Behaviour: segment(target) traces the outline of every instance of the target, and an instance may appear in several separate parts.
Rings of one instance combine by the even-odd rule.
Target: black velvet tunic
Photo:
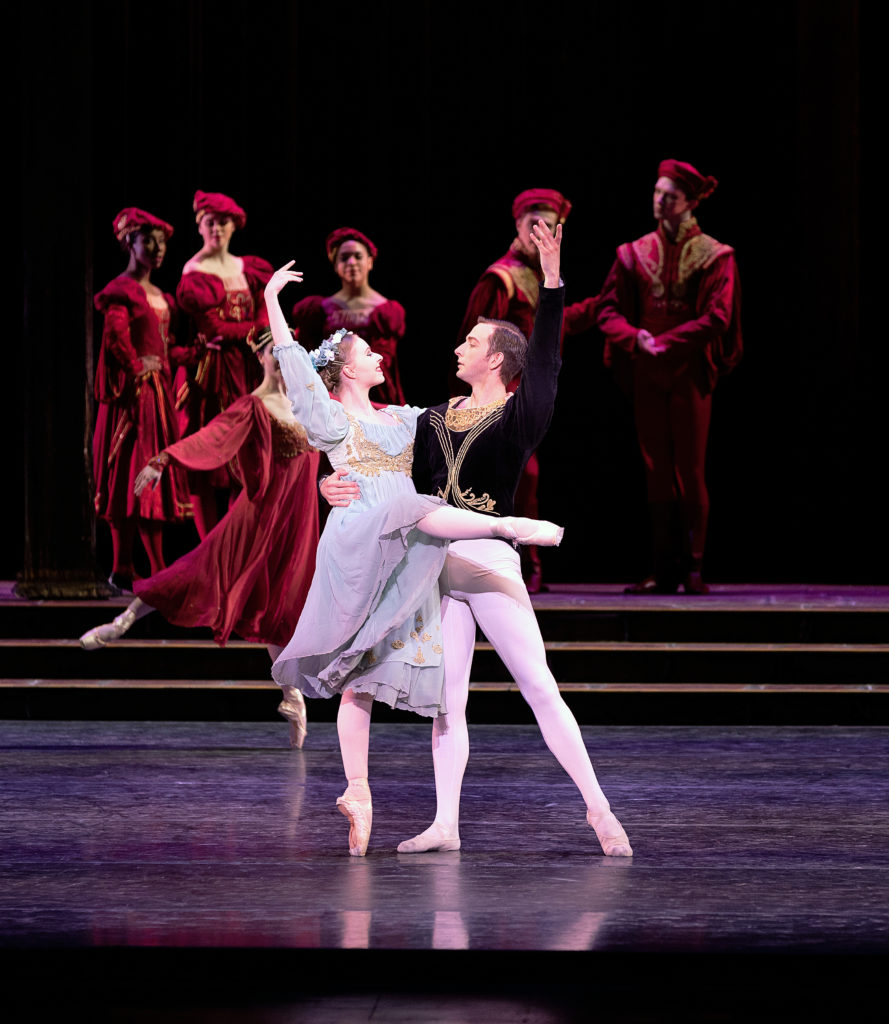
[[[517,391],[504,399],[476,409],[464,408],[469,398],[463,396],[426,410],[418,420],[413,463],[413,477],[418,492],[441,496],[454,506],[497,516],[514,515],[514,496],[525,463],[543,439],[552,417],[560,365],[560,339],[565,290],[562,286],[554,289],[541,288],[539,304],[525,364]]]

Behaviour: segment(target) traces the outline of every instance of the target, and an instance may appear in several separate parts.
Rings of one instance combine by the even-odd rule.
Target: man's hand
[[[544,279],[543,285],[547,288],[557,288],[560,284],[560,249],[562,237],[562,224],[557,225],[554,234],[541,218],[531,229],[531,239],[538,251]]]
[[[638,347],[650,355],[655,356],[664,352],[668,351],[669,346],[663,342],[659,342],[651,333],[644,329],[640,329],[637,334],[636,342]]]
[[[160,357],[156,355],[148,354],[141,357],[141,370],[140,375],[146,375],[152,372],[162,370],[162,361]]]
[[[359,485],[353,481],[341,480],[350,470],[341,467],[325,479],[320,486],[320,493],[331,506],[347,507],[353,500],[357,500],[361,497]]]

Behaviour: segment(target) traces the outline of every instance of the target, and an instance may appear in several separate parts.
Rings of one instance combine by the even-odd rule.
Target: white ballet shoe
[[[504,517],[500,524],[503,529],[502,535],[520,545],[529,545],[547,547],[560,545],[564,534],[564,528],[558,526],[552,522],[521,517]]]
[[[132,626],[136,619],[135,611],[128,608],[111,622],[93,628],[82,635],[79,639],[81,647],[86,650],[96,650],[106,646],[108,642],[118,639]]]
[[[290,747],[299,749],[303,747],[307,731],[307,716],[305,700],[303,694],[297,687],[285,684],[282,688],[284,697],[276,710],[290,723],[289,736]]]
[[[403,841],[397,846],[397,853],[414,854],[430,852],[441,852],[456,851],[460,849],[461,843],[459,837],[450,835],[444,826],[434,822],[427,830],[411,839]]]
[[[337,798],[336,805],[342,814],[348,818],[350,824],[349,837],[349,851],[351,856],[365,856],[370,836],[372,824],[372,802],[367,779],[350,779],[347,789],[343,795]]]
[[[615,815],[609,810],[594,820],[592,816],[592,811],[587,810],[587,823],[595,830],[605,856],[612,856],[633,857],[633,852],[626,833]]]

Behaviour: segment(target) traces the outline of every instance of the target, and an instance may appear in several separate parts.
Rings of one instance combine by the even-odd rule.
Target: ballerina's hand
[[[303,279],[303,272],[292,271],[290,268],[294,265],[295,261],[291,260],[282,267],[275,271],[265,287],[265,291],[267,295],[277,295],[290,282],[301,283]]]
[[[150,465],[146,465],[138,474],[134,483],[134,494],[138,497],[147,486],[157,487],[156,486],[162,475],[160,470]]]

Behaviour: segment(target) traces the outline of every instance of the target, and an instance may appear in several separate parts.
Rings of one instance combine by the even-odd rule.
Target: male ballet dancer
[[[632,856],[629,841],[600,787],[573,714],[563,700],[546,661],[543,640],[520,569],[519,555],[512,545],[500,540],[452,541],[440,580],[447,713],[434,719],[432,745],[437,801],[436,819],[423,833],[398,845],[400,854],[459,850],[459,800],[469,749],[465,711],[477,622],[512,675],[533,712],[549,749],[577,785],[587,805],[587,820],[595,830],[606,856]],[[559,344],[565,291],[559,275],[562,225],[553,233],[542,219],[532,228],[532,239],[539,252],[544,279],[530,343],[512,323],[481,319],[457,349],[458,376],[471,387],[471,393],[425,411],[418,422],[412,473],[419,493],[439,494],[451,504],[497,516],[512,515],[515,490],[528,457],[540,444],[552,418],[560,365]],[[356,486],[333,476],[322,485],[322,493],[333,504],[347,504],[357,493]],[[512,395],[506,387],[521,370],[521,383]]]

